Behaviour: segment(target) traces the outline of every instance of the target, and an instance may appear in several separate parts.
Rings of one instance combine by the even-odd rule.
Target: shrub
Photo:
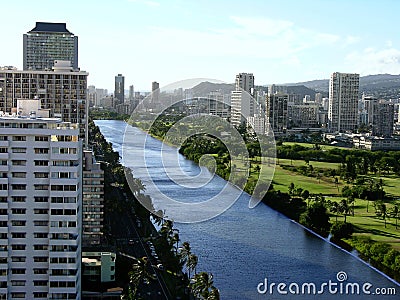
[[[331,233],[334,238],[339,239],[346,238],[350,238],[354,231],[354,228],[352,224],[350,223],[346,223],[341,221],[333,224],[331,228]]]

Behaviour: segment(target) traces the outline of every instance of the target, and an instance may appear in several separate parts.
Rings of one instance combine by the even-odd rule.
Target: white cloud
[[[377,49],[369,47],[361,51],[355,51],[351,53],[346,56],[346,63],[354,70],[362,75],[377,74],[381,73],[400,74],[400,50],[392,47],[387,48],[383,49]]]
[[[218,28],[210,28],[198,30],[191,29],[160,27],[152,27],[147,30],[142,39],[146,40],[147,51],[157,51],[161,48],[164,54],[178,54],[182,56],[199,57],[227,57],[248,58],[271,59],[281,59],[285,61],[291,61],[300,64],[300,60],[299,55],[308,49],[317,47],[330,46],[336,43],[340,40],[339,36],[298,27],[293,23],[285,20],[276,20],[268,18],[248,18],[231,16],[232,24],[228,27],[222,29]]]
[[[149,0],[128,0],[128,2],[140,4],[146,5],[152,7],[156,7],[160,6],[160,3],[155,1]]]

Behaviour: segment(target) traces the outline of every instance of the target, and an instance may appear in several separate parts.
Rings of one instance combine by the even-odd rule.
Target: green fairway
[[[382,179],[384,187],[385,192],[390,195],[395,197],[399,197],[400,199],[400,177],[395,175],[391,175],[387,176],[371,176],[372,178],[377,179],[377,180]]]
[[[340,165],[340,163],[321,162],[319,161],[310,161],[309,164],[316,168],[333,169],[338,169],[338,168]],[[284,165],[290,165],[298,167],[299,166],[306,166],[306,164],[304,160],[299,160],[281,159],[276,159],[277,164]]]
[[[292,146],[296,144],[301,146],[309,148],[313,148],[315,145],[316,144],[309,143],[291,142],[283,142],[283,145],[288,145]],[[350,150],[353,148],[339,147],[331,145],[327,145],[319,144],[322,150],[339,149],[343,149]]]
[[[289,187],[290,183],[294,183],[297,186],[308,190],[312,194],[320,194],[318,193],[327,194],[339,194],[338,189],[335,185],[333,178],[327,178],[323,177],[320,181],[317,178],[304,176],[284,169],[279,166],[276,166],[273,181],[274,189],[279,190],[282,192],[287,192]],[[341,190],[342,184],[339,183],[339,191]]]
[[[369,202],[367,213],[367,200],[357,199],[355,201],[354,217],[353,215],[347,216],[347,221],[355,226],[355,235],[369,236],[373,240],[390,244],[394,249],[400,250],[400,221],[398,221],[398,229],[396,229],[396,220],[392,218],[386,220],[386,229],[384,220],[376,216],[372,201]],[[344,197],[327,197],[327,200],[336,201],[340,201]],[[335,215],[331,214],[331,223],[335,222]],[[338,221],[344,221],[344,217],[341,215],[338,216]],[[389,210],[392,206],[390,203],[386,203]]]

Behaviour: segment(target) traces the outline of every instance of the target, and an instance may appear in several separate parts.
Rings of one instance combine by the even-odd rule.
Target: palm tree
[[[193,272],[196,273],[196,269],[198,262],[198,257],[194,254],[190,254],[188,257],[186,264],[186,266],[189,272],[189,279],[190,277],[191,271],[195,271]]]
[[[211,289],[211,290],[207,299],[208,300],[218,300],[220,299],[220,295],[219,291],[216,287],[212,286]]]
[[[349,204],[349,201],[345,199],[342,199],[339,204],[339,212],[341,212],[344,216],[345,217],[344,221],[346,224],[347,215],[349,215],[353,209],[352,208]]]
[[[132,269],[129,273],[129,276],[130,282],[133,286],[133,291],[130,289],[128,293],[128,298],[126,299],[131,299],[133,298],[131,297],[136,295],[137,289],[140,284],[143,280],[153,280],[156,278],[152,275],[148,271],[150,264],[150,263],[147,257],[143,257],[135,260],[137,261],[133,264]]]
[[[181,265],[186,264],[186,269],[189,270],[187,265],[188,259],[189,261],[189,257],[191,254],[191,248],[189,242],[185,242],[187,241],[183,242],[181,248],[179,248],[180,252],[179,251],[180,262],[183,264]],[[190,276],[189,277],[190,279]]]
[[[386,219],[389,218],[389,213],[388,211],[385,203],[382,202],[384,201],[376,201],[378,202],[374,202],[375,212],[377,216],[382,218],[384,221],[384,225],[386,229]]]
[[[176,243],[175,250],[176,255],[178,252],[178,244],[180,240],[179,234],[179,230],[177,229],[173,229],[173,233],[174,232],[171,238],[171,243]]]
[[[335,213],[335,218],[337,223],[338,212],[339,213],[340,212],[339,207],[339,203],[335,201],[330,201],[329,199],[328,204],[329,208],[331,212]]]
[[[205,272],[201,272],[201,273],[194,275],[194,276],[191,280],[190,286],[195,297],[199,299],[211,299],[209,298],[210,294],[210,291],[213,287],[213,275]],[[213,293],[215,296],[215,291]]]
[[[400,215],[400,203],[395,203],[393,207],[391,208],[390,212],[390,216],[395,218],[396,224],[396,230],[398,227],[398,219]]]

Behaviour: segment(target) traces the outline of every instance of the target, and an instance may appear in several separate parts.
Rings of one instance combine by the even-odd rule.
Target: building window
[[[20,208],[14,208],[16,209],[12,209],[12,214],[26,214],[26,209]]]
[[[37,281],[39,280],[35,280],[34,282],[34,286],[47,286],[48,284],[48,282],[43,280]]]
[[[24,226],[26,225],[26,221],[24,220],[12,220],[11,222],[12,226]]]
[[[34,174],[36,179],[37,178],[47,178],[49,177],[49,173],[47,172],[36,172]]]
[[[8,153],[8,148],[4,147],[0,147],[0,153]]]
[[[47,300],[48,293],[44,292],[34,292],[33,295],[34,293],[34,298],[46,298]]]
[[[24,262],[26,261],[26,257],[22,256],[12,256],[11,258],[12,262]]]
[[[34,148],[34,153],[37,154],[47,154],[49,153],[49,149],[47,148]]]
[[[34,222],[34,226],[48,226],[48,221],[37,220],[35,221]]]
[[[21,292],[12,292],[11,295],[12,298],[19,298],[24,299],[25,297],[25,293]]]
[[[12,165],[15,166],[26,166],[26,160],[12,160]]]
[[[14,148],[12,148],[12,152],[15,153],[26,153],[26,148],[16,147]]]
[[[12,177],[15,178],[26,178],[26,172],[12,172]]]
[[[16,141],[26,141],[26,136],[13,136],[13,139],[11,140]]]
[[[36,184],[34,186],[36,191],[37,190],[47,190],[49,189],[49,185],[41,184]]]
[[[49,141],[48,136],[35,136],[35,141],[48,141],[48,139]]]
[[[25,274],[26,270],[23,268],[12,268],[11,271],[12,274]]]
[[[13,280],[11,281],[12,285],[13,286],[25,286],[26,281],[24,280]]]
[[[48,237],[48,233],[44,233],[40,232],[38,233],[34,233],[34,237],[37,238],[46,238]]]
[[[26,249],[26,245],[22,244],[15,244],[17,245],[13,245],[11,246],[12,250],[24,250]]]
[[[26,197],[24,196],[13,196],[12,199],[13,202],[26,202]]]
[[[12,189],[15,190],[26,190],[26,184],[12,184]]]
[[[48,245],[47,244],[45,245],[40,244],[42,245],[34,245],[34,250],[46,250],[48,249]]]
[[[12,238],[24,238],[26,237],[26,233],[19,232],[16,232],[11,234],[12,236]]]
[[[35,160],[34,162],[35,166],[48,166],[48,161],[46,160]]]
[[[49,197],[45,197],[37,196],[38,197],[34,197],[35,202],[48,202]]]
[[[35,268],[34,269],[33,268],[34,274],[47,274],[47,268]]]
[[[6,184],[0,184],[0,190],[8,190],[8,185]]]

